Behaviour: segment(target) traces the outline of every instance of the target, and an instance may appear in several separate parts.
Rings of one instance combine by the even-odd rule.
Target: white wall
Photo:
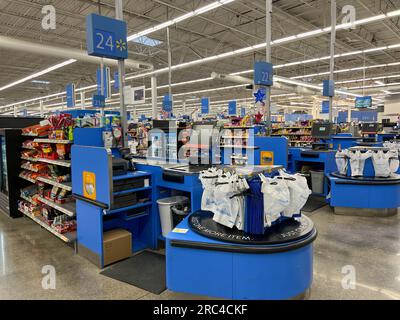
[[[398,117],[400,114],[400,95],[394,95],[386,98],[385,101],[384,108],[384,112],[382,113],[378,113],[378,122],[381,122],[382,119],[390,119],[390,121],[395,122],[396,122]]]

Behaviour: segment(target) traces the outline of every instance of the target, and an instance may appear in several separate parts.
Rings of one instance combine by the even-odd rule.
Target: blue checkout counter
[[[311,170],[318,171],[322,171],[325,177],[324,182],[324,191],[320,194],[316,194],[314,195],[325,196],[329,193],[328,179],[326,177],[332,172],[336,171],[337,169],[335,158],[336,150],[315,151],[310,148],[298,148],[294,147],[289,149],[289,165],[288,170],[293,173],[297,172],[301,172],[303,166]]]
[[[311,220],[304,216],[298,221],[291,220],[284,224],[278,225],[261,237],[257,237],[237,231],[235,232],[213,222],[211,212],[201,211],[193,214],[178,225],[178,227],[168,234],[166,250],[167,260],[167,287],[173,291],[230,299],[288,299],[300,297],[311,287],[313,276],[313,242],[316,238],[317,232]]]
[[[333,207],[336,214],[348,215],[371,216],[376,216],[381,217],[395,215],[400,207],[400,176],[399,174],[383,178],[376,177],[371,157],[365,160],[363,176],[359,177],[352,177],[351,172],[350,165],[348,165],[347,174],[343,175],[335,171],[329,174],[329,178],[331,189],[330,206]]]
[[[256,236],[229,229],[213,222],[212,213],[200,211],[202,188],[197,172],[183,165],[160,163],[156,161],[135,159],[136,170],[122,175],[113,174],[116,169],[111,150],[100,146],[99,132],[86,130],[83,137],[75,137],[75,143],[72,149],[72,170],[73,192],[77,200],[78,252],[100,268],[105,266],[103,239],[104,232],[117,228],[128,230],[132,235],[132,254],[147,248],[156,249],[160,240],[166,240],[167,270],[167,286],[170,290],[217,297],[240,299],[289,299],[305,293],[311,286],[313,275],[313,242],[318,234],[311,220],[304,216],[298,221],[290,219],[284,223],[278,225],[264,236]],[[175,195],[186,195],[190,200],[192,213],[185,219],[164,239],[161,234],[160,220],[156,200]],[[286,149],[277,150],[273,153],[274,159],[287,158]],[[134,205],[126,204],[133,198],[125,199],[124,196],[134,197]],[[90,134],[97,135],[90,140]],[[83,143],[92,145],[78,145]]]

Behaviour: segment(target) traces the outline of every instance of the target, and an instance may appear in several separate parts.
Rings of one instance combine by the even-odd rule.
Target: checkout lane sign
[[[117,60],[128,59],[127,29],[127,25],[125,21],[115,19],[95,14],[91,14],[86,17],[86,24],[87,50],[89,55],[108,58]]]

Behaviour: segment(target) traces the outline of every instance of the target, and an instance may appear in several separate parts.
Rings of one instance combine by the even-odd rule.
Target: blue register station
[[[301,297],[311,287],[313,276],[313,242],[317,236],[317,232],[311,220],[304,216],[296,220],[290,219],[274,226],[262,235],[256,235],[222,226],[212,221],[213,213],[201,210],[202,186],[199,179],[199,171],[183,163],[171,163],[161,162],[154,159],[132,159],[136,170],[124,172],[116,152],[102,146],[101,129],[82,129],[76,132],[72,155],[73,194],[77,200],[78,244],[78,252],[100,268],[105,267],[103,240],[104,232],[120,227],[132,233],[132,254],[145,249],[158,249],[161,242],[165,242],[166,252],[166,272],[167,286],[169,290],[213,297],[237,299],[287,299]],[[190,215],[176,226],[166,237],[162,236],[157,200],[176,195],[186,195],[190,200]],[[287,141],[271,138],[271,146],[275,161],[274,165],[256,166],[260,172],[270,172],[287,165],[287,148],[279,148],[274,144]],[[268,145],[268,138],[264,138],[264,143]]]

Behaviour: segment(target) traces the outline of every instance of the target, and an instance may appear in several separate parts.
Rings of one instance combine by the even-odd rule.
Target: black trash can
[[[183,219],[187,217],[190,212],[190,208],[189,208],[188,204],[177,204],[173,206],[172,205],[171,209],[173,221],[173,228],[175,228]]]

